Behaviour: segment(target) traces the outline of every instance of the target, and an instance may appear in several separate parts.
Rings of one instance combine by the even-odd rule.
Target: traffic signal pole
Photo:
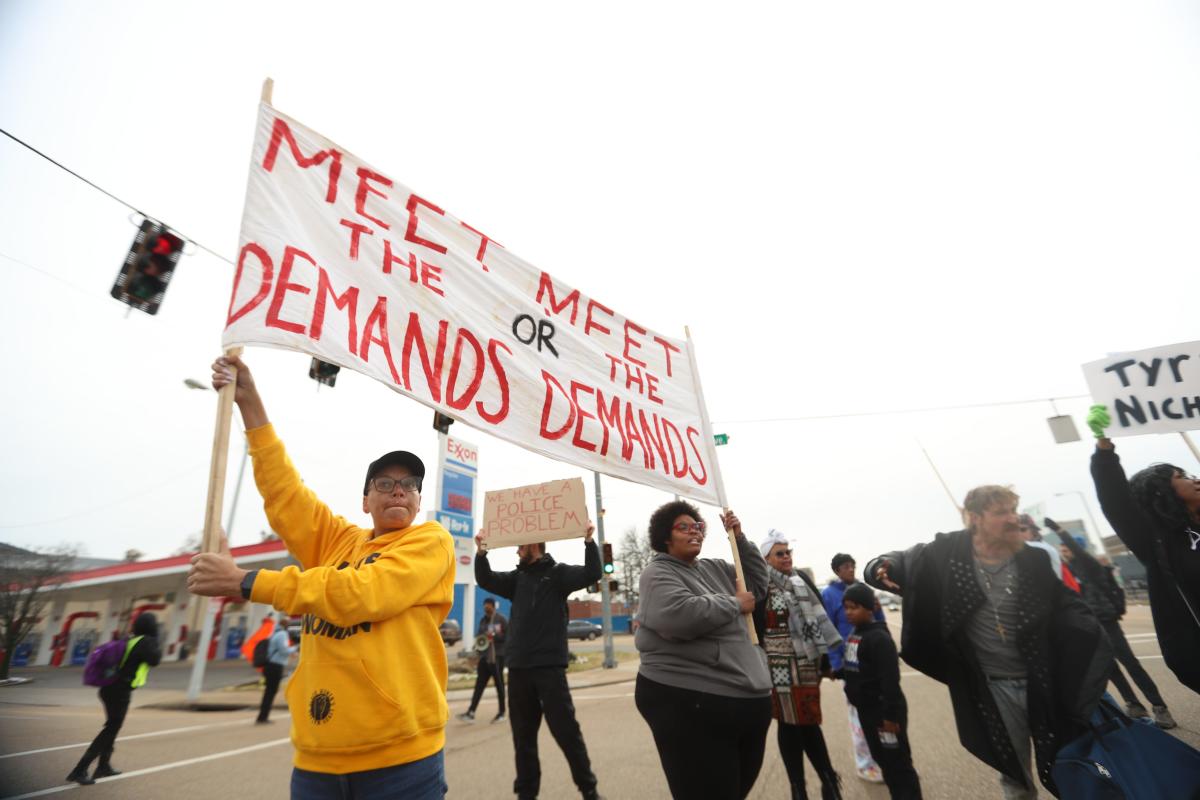
[[[602,621],[604,644],[604,654],[603,668],[610,669],[617,667],[614,649],[611,604],[611,594],[609,588],[610,575],[603,573],[600,579],[601,591]],[[597,547],[603,552],[605,544],[604,535],[604,511],[602,502],[601,477],[599,472],[594,472],[597,522],[596,527]]]

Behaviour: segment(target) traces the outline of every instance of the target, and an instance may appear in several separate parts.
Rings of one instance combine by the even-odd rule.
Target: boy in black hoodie
[[[884,779],[893,800],[918,800],[922,797],[918,775],[913,766],[906,728],[906,700],[900,688],[899,661],[897,650],[885,623],[874,621],[875,592],[866,584],[856,583],[846,589],[843,599],[846,620],[857,626],[846,642],[842,674],[848,700],[857,708],[863,731],[873,758],[882,770]]]

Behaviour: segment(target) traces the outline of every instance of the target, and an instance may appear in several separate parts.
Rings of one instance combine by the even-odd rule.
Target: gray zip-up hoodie
[[[641,656],[640,674],[653,681],[675,687],[731,697],[757,697],[769,694],[771,686],[764,650],[750,642],[746,623],[735,597],[735,570],[731,563],[717,559],[697,559],[690,565],[670,555],[658,553],[639,578],[640,604],[635,642]],[[737,540],[748,590],[760,602],[767,594],[767,569],[758,549],[743,536]]]

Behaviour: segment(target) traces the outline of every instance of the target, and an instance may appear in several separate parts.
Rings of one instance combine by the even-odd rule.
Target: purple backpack
[[[136,637],[132,640],[126,639],[114,640],[94,648],[89,655],[85,664],[83,672],[83,685],[102,687],[115,683],[119,671],[124,662],[129,646],[142,637]]]

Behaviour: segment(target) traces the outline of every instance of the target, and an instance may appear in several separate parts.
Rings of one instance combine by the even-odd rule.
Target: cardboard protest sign
[[[582,479],[573,478],[525,486],[486,492],[485,497],[483,525],[480,534],[489,548],[512,546],[580,537],[584,535],[589,525]]]
[[[223,344],[257,344],[297,350],[376,379],[403,394],[471,426],[550,457],[704,502],[725,505],[716,458],[690,342],[665,336],[525,262],[490,237],[264,102],[259,110],[236,268]]]
[[[1188,342],[1115,355],[1082,366],[1094,403],[1107,405],[1112,418],[1112,424],[1107,430],[1107,435],[1113,437],[1182,431],[1200,428],[1200,342]]]

